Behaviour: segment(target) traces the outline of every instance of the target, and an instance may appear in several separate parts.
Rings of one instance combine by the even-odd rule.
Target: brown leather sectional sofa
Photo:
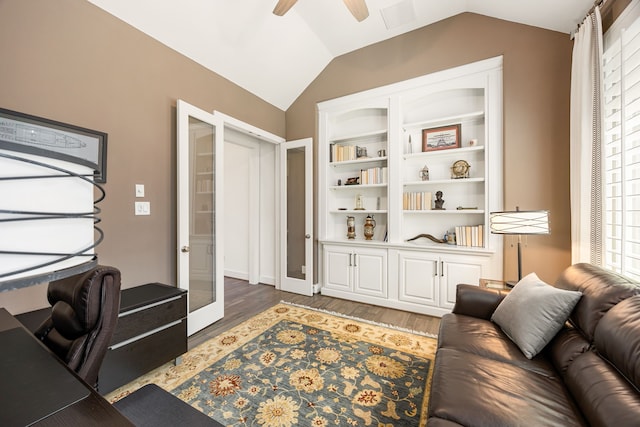
[[[582,295],[565,326],[540,353],[531,359],[526,358],[520,350],[491,319],[492,313],[505,296],[506,292],[465,285],[458,285],[456,305],[452,313],[442,317],[428,412],[428,426],[580,426],[584,425],[626,427],[640,425],[640,285],[621,276],[589,264],[576,264],[566,269],[554,285],[558,288],[581,291]]]

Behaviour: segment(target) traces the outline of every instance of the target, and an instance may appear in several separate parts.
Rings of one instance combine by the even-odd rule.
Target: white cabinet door
[[[387,249],[361,248],[359,247],[354,249],[353,270],[354,268],[354,291],[360,294],[387,298]]]
[[[440,265],[440,307],[453,308],[456,298],[456,288],[458,284],[471,284],[475,285],[479,284],[479,280],[482,276],[484,265],[486,261],[472,257],[442,257]]]
[[[438,284],[439,280],[438,271],[438,266],[439,258],[436,254],[418,252],[400,251],[398,255],[398,298],[400,301],[437,306],[439,301],[438,297],[439,291]]]
[[[331,246],[324,246],[324,287],[328,289],[351,292],[363,295],[387,298],[387,249],[353,247]]]
[[[348,291],[352,291],[352,279],[351,281],[353,258],[352,249],[338,246],[324,246],[324,273],[325,281],[324,286],[330,289]]]

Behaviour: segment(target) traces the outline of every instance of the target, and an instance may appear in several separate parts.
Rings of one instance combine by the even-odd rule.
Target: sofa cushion
[[[588,341],[592,342],[596,326],[604,314],[612,307],[618,303],[632,296],[640,294],[640,285],[631,282],[623,276],[590,264],[582,263],[570,266],[562,272],[555,284],[557,288],[576,291],[580,291],[583,295],[570,316],[570,321],[584,334]]]
[[[483,356],[492,359],[516,365],[524,369],[530,370],[542,375],[553,377],[558,376],[552,365],[541,355],[530,359],[526,358],[516,344],[509,339],[497,324],[484,320],[469,316],[453,314],[446,314],[441,318],[438,343],[438,348],[450,348]]]
[[[566,324],[547,346],[545,352],[557,371],[564,376],[570,364],[578,357],[582,354],[590,350],[591,345],[578,330],[567,322]]]
[[[466,426],[486,427],[505,426],[571,426],[584,425],[583,419],[561,381],[557,378],[550,378],[510,364],[449,348],[440,348],[437,352],[432,383],[429,407],[429,419],[436,417]]]
[[[640,296],[635,296],[619,303],[603,316],[595,331],[595,347],[599,354],[606,359],[625,377],[640,390]]]
[[[557,289],[540,280],[535,273],[530,273],[516,284],[513,289],[498,306],[490,319],[499,325],[509,338],[517,344],[527,358],[531,359],[542,350],[563,326],[577,302],[581,296],[581,292]]]
[[[461,426],[460,424],[447,420],[440,418],[434,417],[428,418],[427,423],[428,427],[456,427]]]
[[[589,351],[580,356],[572,363],[568,367],[565,377],[565,382],[587,421],[590,425],[619,427],[626,426],[639,426],[640,414],[640,394],[615,368],[593,351]]]

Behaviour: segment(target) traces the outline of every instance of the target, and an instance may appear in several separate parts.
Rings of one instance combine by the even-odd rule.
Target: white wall
[[[257,214],[249,212],[249,162],[252,149],[234,143],[226,142],[224,149],[224,226],[225,233],[224,242],[224,271],[226,276],[247,280],[249,271],[249,259],[248,255],[249,241],[249,232],[248,221]]]
[[[276,189],[276,146],[253,137],[225,128],[224,178],[225,182],[224,208],[225,226],[224,270],[226,276],[244,279],[249,279],[249,253],[250,247],[249,222],[259,221],[259,236],[258,240],[259,249],[258,276],[261,283],[274,284],[276,267],[276,237],[275,233],[276,215],[275,193]],[[256,193],[258,210],[253,212],[250,208],[250,174],[257,174],[258,191]],[[257,170],[252,170],[250,165],[252,155],[258,155]]]

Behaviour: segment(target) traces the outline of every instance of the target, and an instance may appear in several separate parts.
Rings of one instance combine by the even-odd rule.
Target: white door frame
[[[299,139],[301,140],[288,141],[280,146],[280,262],[280,289],[286,291],[293,292],[309,296],[314,294],[313,279],[314,270],[313,265],[313,246],[314,240],[313,227],[313,142],[312,138]],[[287,153],[289,149],[295,149],[305,147],[305,204],[304,208],[305,216],[305,279],[292,278],[287,276],[287,207]]]
[[[285,142],[285,139],[247,123],[225,114],[214,109],[213,115],[217,117],[222,121],[225,128],[230,128],[242,133],[249,135],[262,141],[276,145],[275,168],[275,175],[277,179],[280,175],[280,157],[278,153],[280,145]],[[280,253],[279,249],[281,244],[280,235],[280,220],[281,216],[280,203],[280,194],[276,190],[276,212],[275,225],[276,229],[275,236],[275,272],[274,277],[276,289],[280,289],[280,274],[279,270],[280,262]],[[250,276],[253,270],[258,277],[250,277],[249,282],[256,285],[259,281],[260,260],[259,253],[260,245],[256,244],[250,251],[255,252],[249,254],[249,262],[253,264],[249,266]],[[252,234],[254,232],[259,233],[259,225],[257,225],[258,229],[250,230]],[[258,200],[258,197],[253,197],[254,201]],[[251,184],[253,188],[253,179]]]

